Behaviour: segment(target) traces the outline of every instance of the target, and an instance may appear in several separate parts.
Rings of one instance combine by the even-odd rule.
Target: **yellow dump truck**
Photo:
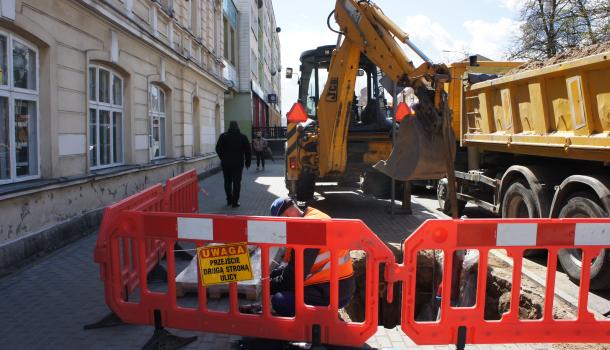
[[[532,70],[526,70],[498,77],[469,74],[467,64],[462,67],[454,65],[449,93],[454,114],[454,133],[458,135],[461,148],[456,161],[457,193],[461,209],[468,201],[505,218],[588,217],[609,217],[610,206],[610,51],[603,53]],[[591,287],[595,289],[610,288],[610,251],[605,250],[592,262]],[[567,274],[574,280],[580,280],[581,256],[577,249],[559,253],[559,260]],[[447,210],[447,181],[440,181],[438,189],[439,204]],[[480,62],[478,67],[497,65],[498,73],[503,73],[499,63]],[[599,235],[610,235],[610,230],[606,230]]]

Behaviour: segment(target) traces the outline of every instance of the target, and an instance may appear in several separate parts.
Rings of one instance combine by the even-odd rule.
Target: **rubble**
[[[509,71],[506,75],[515,74],[521,72],[540,68],[551,65],[573,60],[585,57],[610,51],[610,41],[609,41],[584,47],[578,47],[567,50],[551,58],[544,60],[535,60],[527,62],[520,66]]]
[[[415,307],[416,321],[436,321],[436,311],[435,298],[442,276],[443,255],[439,252],[427,251],[421,251],[418,256]],[[498,320],[511,309],[512,267],[490,253],[487,275],[486,295],[484,316],[486,320]],[[545,288],[523,275],[522,280],[519,305],[519,318],[533,320],[541,319],[543,315]],[[363,252],[352,252],[356,282],[356,292],[352,301],[345,309],[344,317],[354,322],[364,321],[366,290],[365,269],[366,260]],[[460,278],[459,292],[457,296],[452,297],[457,305],[463,307],[473,306],[476,298],[476,287],[479,267],[477,254],[467,253]],[[380,301],[379,323],[388,328],[392,328],[400,323],[400,309],[401,291],[399,284],[395,283],[394,302],[390,305],[385,301],[386,285],[382,283],[383,279],[383,265],[380,274]],[[559,319],[569,319],[575,317],[577,311],[574,307],[555,297],[553,309],[553,317]],[[402,261],[402,253],[398,247],[392,246],[398,261]]]

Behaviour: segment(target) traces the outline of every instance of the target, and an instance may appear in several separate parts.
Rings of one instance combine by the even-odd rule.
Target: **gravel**
[[[520,66],[511,70],[506,74],[515,74],[524,71],[536,69],[544,67],[589,56],[606,52],[610,52],[610,41],[584,47],[572,48],[551,58],[544,60],[536,60],[527,62]]]

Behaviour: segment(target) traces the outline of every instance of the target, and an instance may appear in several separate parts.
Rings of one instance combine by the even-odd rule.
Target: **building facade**
[[[224,127],[224,100],[228,85],[223,76],[223,2],[218,0],[2,0],[0,7],[0,189],[0,270],[36,252],[70,239],[65,230],[83,231],[83,224],[95,227],[102,207],[185,170],[196,169],[200,173],[214,170],[219,164],[214,148],[216,139]]]
[[[250,137],[253,129],[266,127],[281,126],[281,70],[279,32],[276,22],[271,0],[224,0],[223,12],[225,29],[224,46],[225,77],[229,82],[230,88],[225,97],[225,121],[237,121],[241,130]]]

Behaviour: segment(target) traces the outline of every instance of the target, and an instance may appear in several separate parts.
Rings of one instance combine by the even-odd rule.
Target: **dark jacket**
[[[216,145],[216,151],[221,161],[221,166],[225,168],[243,168],[243,166],[249,167],[251,163],[251,151],[250,144],[246,136],[242,134],[239,130],[230,129],[230,130],[220,135],[220,136]]]

